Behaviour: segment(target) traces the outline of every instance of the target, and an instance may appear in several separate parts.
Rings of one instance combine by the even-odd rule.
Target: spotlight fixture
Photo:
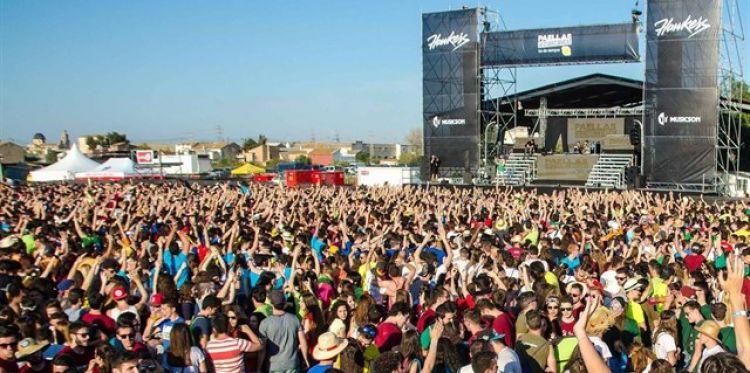
[[[485,20],[483,23],[483,32],[486,33],[490,32],[491,30],[491,23],[489,21]]]

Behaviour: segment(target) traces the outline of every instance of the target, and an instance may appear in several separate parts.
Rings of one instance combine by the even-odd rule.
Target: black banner
[[[423,14],[423,39],[422,43],[423,59],[423,126],[425,159],[429,161],[430,155],[435,154],[441,159],[442,167],[447,168],[475,169],[479,163],[479,128],[478,117],[479,101],[478,56],[478,9],[464,9],[453,11]]]
[[[702,184],[711,182],[716,173],[716,151],[718,111],[718,81],[719,35],[721,28],[720,0],[649,0],[647,8],[647,34],[646,73],[644,105],[644,167],[643,171],[648,184]]]
[[[485,33],[481,34],[482,49],[481,66],[524,66],[546,64],[586,63],[619,62],[636,62],[640,60],[637,29],[634,23],[551,28],[496,32]]]

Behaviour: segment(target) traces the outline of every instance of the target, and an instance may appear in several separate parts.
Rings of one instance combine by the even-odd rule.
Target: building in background
[[[334,164],[338,164],[345,163],[352,164],[352,165],[356,163],[356,153],[349,147],[341,148],[333,152],[332,157],[333,155],[333,160]]]
[[[267,143],[265,144],[260,144],[250,149],[243,152],[239,155],[239,158],[244,159],[245,162],[250,162],[257,165],[264,165],[271,160],[280,158],[280,143]]]
[[[180,154],[190,153],[193,152],[199,155],[207,155],[211,161],[217,161],[221,159],[228,159],[235,160],[242,151],[242,148],[237,144],[233,142],[228,143],[201,143],[179,144],[175,145],[175,153]]]
[[[325,147],[324,147],[314,149],[309,153],[309,157],[312,164],[326,166],[333,165],[334,161],[333,158],[333,154],[335,150]]]
[[[0,162],[3,166],[19,164],[25,162],[25,151],[23,147],[14,143],[7,141],[0,141]]]
[[[369,152],[370,160],[389,163],[389,161],[398,161],[399,157],[404,153],[411,152],[417,152],[420,150],[418,145],[394,144],[384,144],[364,143],[361,141],[357,141],[351,145],[352,150],[355,154],[361,151]]]

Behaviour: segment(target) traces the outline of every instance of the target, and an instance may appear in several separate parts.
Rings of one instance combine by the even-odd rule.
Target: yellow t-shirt
[[[637,302],[630,300],[632,301],[628,301],[626,313],[626,318],[633,320],[636,324],[641,325],[645,325],[645,317],[644,312],[641,305]]]
[[[651,278],[652,290],[652,296],[659,298],[666,297],[669,293],[669,288],[667,284],[660,278]],[[664,305],[662,304],[656,304],[656,311],[660,313],[663,311]]]
[[[544,273],[544,278],[545,282],[556,287],[559,291],[559,283],[558,279],[555,275],[555,274],[549,271]]]

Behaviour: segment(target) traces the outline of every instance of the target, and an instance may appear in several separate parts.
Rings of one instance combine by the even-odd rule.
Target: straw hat
[[[712,320],[705,321],[699,326],[694,330],[714,340],[719,343],[721,343],[720,338],[719,340],[720,327],[718,323]]]
[[[337,356],[345,349],[348,344],[348,340],[340,338],[331,332],[322,333],[318,338],[318,342],[312,353],[314,359],[319,360],[329,360]]]
[[[38,343],[32,338],[25,338],[19,342],[18,346],[18,350],[16,353],[16,358],[19,359],[29,356],[41,350],[47,346],[49,342]]]
[[[586,333],[590,335],[596,335],[602,333],[606,331],[614,324],[616,316],[612,311],[605,307],[598,307],[591,315],[586,325]]]

